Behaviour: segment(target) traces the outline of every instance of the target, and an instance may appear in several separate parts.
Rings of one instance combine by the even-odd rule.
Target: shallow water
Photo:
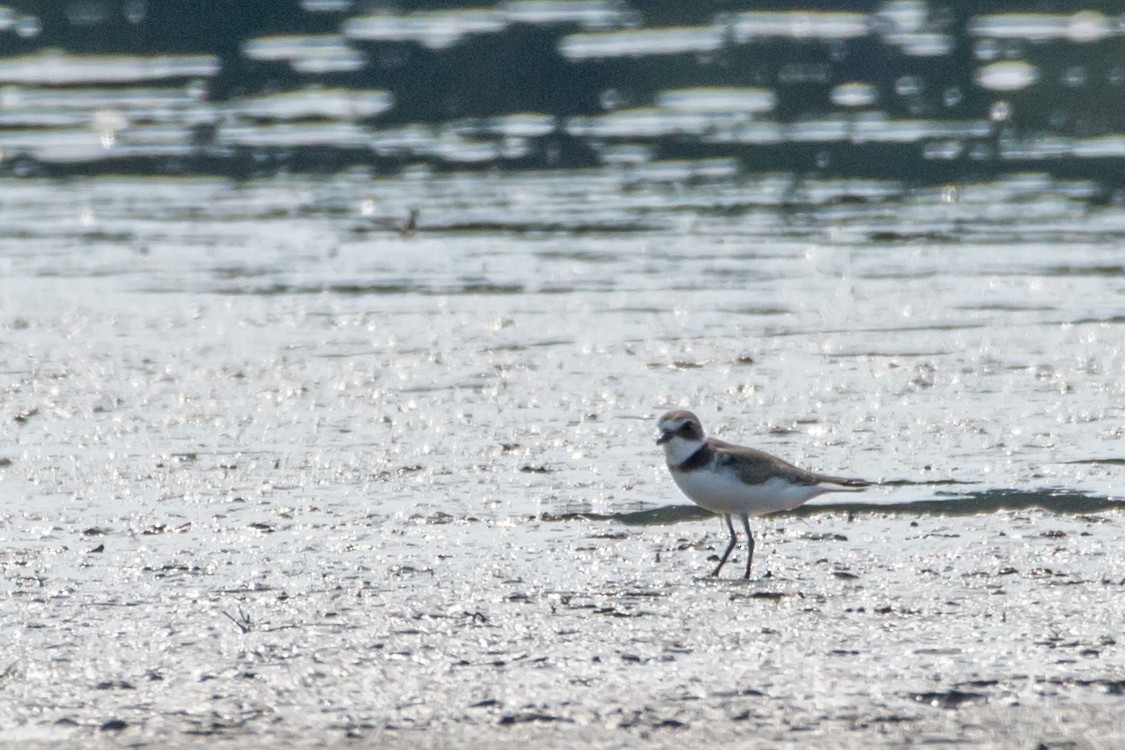
[[[235,8],[131,2],[121,9],[92,0],[56,7],[23,1],[0,7],[0,174],[28,176],[214,174],[245,178],[299,172],[333,173],[353,166],[393,174],[422,163],[439,170],[656,166],[669,159],[729,158],[749,172],[792,171],[842,177],[889,176],[926,183],[1036,171],[1097,182],[1101,199],[1121,204],[1125,133],[1123,43],[1118,16],[1065,3],[1028,12],[1027,3],[905,0],[816,8],[734,2],[719,7],[647,2],[520,0],[476,4],[418,1],[397,9],[336,0],[289,3],[245,0]]]
[[[781,741],[900,742],[906,737],[1004,743],[978,726],[1042,726],[1049,705],[1079,740],[1110,736],[1124,667],[1114,550],[1121,520],[1125,212],[1088,205],[1089,186],[1032,176],[934,191],[905,191],[894,183],[801,181],[784,175],[742,180],[720,162],[588,173],[440,176],[421,171],[384,183],[360,175],[239,183],[202,179],[7,182],[0,210],[0,337],[4,444],[0,451],[0,562],[7,586],[1,612],[13,636],[0,648],[2,741],[188,743],[200,735],[327,745],[350,734],[384,744],[588,741],[613,747],[666,731],[722,741],[752,730]],[[802,466],[881,481],[863,496],[817,500],[818,512],[761,519],[755,582],[702,580],[723,530],[683,505],[654,444],[654,417],[671,407],[693,408],[713,434],[773,451]],[[399,219],[419,207],[418,231],[405,237],[378,222]]]

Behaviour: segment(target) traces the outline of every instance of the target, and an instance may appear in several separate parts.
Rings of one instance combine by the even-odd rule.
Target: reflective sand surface
[[[803,182],[780,176],[741,182],[719,162],[591,174],[312,180],[23,182],[6,184],[0,250],[0,314],[4,441],[0,448],[0,567],[3,571],[0,742],[173,746],[232,739],[241,745],[336,745],[351,737],[377,745],[629,744],[758,741],[826,746],[1117,744],[1124,664],[1120,564],[1125,287],[1121,210],[1088,208],[1083,186],[1030,178],[909,194],[888,183]],[[818,512],[759,519],[755,580],[709,580],[710,556],[726,542],[719,523],[685,508],[653,444],[655,416],[670,407],[692,407],[715,435],[764,448],[809,468],[859,475],[885,483],[858,497],[820,499]],[[421,210],[412,236],[390,230],[413,206]]]

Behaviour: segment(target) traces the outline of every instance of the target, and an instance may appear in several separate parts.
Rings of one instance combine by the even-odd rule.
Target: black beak
[[[657,438],[656,443],[657,445],[661,445],[671,440],[674,434],[670,431],[665,431]]]

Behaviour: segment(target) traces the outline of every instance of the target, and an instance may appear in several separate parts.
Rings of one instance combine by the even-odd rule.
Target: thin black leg
[[[718,576],[721,569],[728,559],[737,542],[737,539],[730,514],[724,514],[723,517],[730,532],[731,536],[730,542],[722,556],[718,565],[712,573],[712,576]]]
[[[750,529],[748,517],[744,515],[741,519],[743,527],[747,537],[747,558],[746,569],[744,578],[748,580],[750,578],[750,574],[755,542]]]

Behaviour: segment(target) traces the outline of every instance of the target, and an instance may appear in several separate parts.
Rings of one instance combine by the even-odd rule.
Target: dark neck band
[[[705,443],[684,461],[675,467],[679,471],[693,471],[704,467],[710,464],[712,460],[714,451]]]

